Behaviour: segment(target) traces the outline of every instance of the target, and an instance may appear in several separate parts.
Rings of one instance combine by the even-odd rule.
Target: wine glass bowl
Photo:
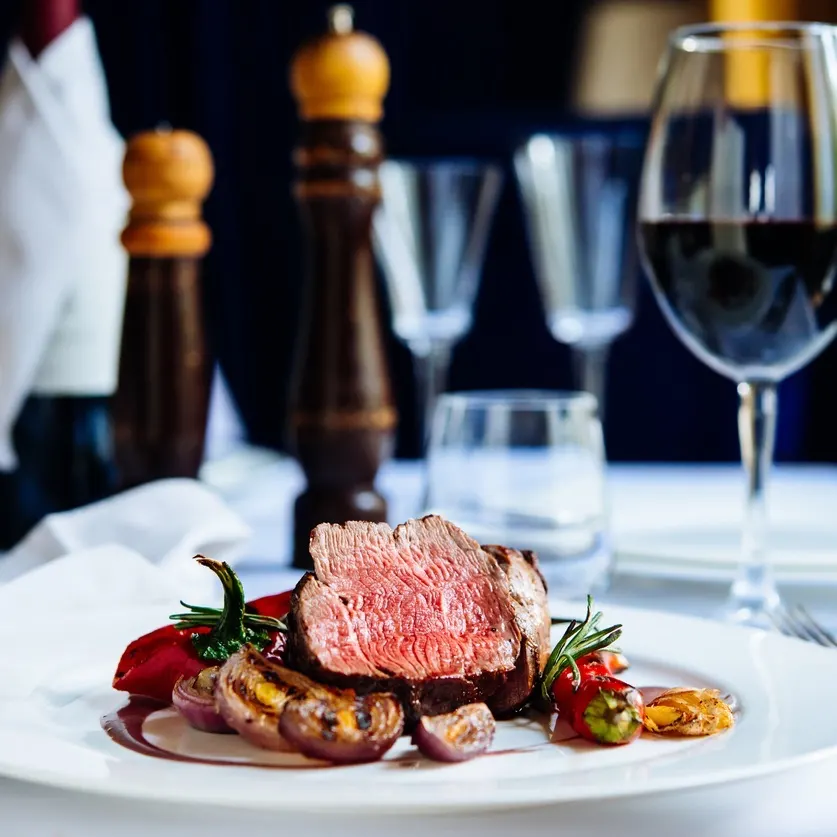
[[[579,385],[594,394],[602,406],[604,395],[604,367],[608,346],[631,326],[634,317],[638,263],[634,230],[643,145],[640,135],[625,131],[607,134],[601,131],[585,130],[566,134],[538,134],[529,138],[515,153],[514,162],[534,268],[549,328],[554,338],[572,348],[578,369]]]
[[[768,627],[768,613],[779,601],[766,550],[766,488],[775,437],[778,382],[809,363],[837,334],[837,295],[834,291],[837,240],[837,28],[823,24],[746,23],[691,26],[674,31],[661,65],[641,183],[638,228],[641,255],[663,314],[682,343],[709,367],[737,382],[740,397],[739,436],[749,486],[742,542],[742,565],[730,595],[729,612],[740,621]]]
[[[641,224],[643,249],[655,290],[668,320],[680,338],[704,363],[733,380],[779,381],[806,365],[831,341],[837,328],[835,305],[828,292],[834,276],[837,227],[830,225],[818,227],[814,221],[700,221],[671,219]]]
[[[426,429],[437,395],[443,388],[452,346],[470,331],[479,280],[490,230],[503,180],[502,170],[494,164],[458,159],[414,161],[389,159],[379,169],[382,199],[373,219],[373,245],[387,286],[394,334],[408,346],[415,359]]]

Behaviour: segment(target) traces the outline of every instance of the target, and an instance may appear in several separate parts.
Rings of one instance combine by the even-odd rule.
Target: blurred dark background
[[[449,384],[450,389],[517,387],[569,388],[572,384],[568,351],[549,336],[534,282],[518,198],[509,166],[512,150],[531,131],[567,127],[596,115],[610,126],[644,125],[644,106],[664,33],[673,23],[706,17],[703,3],[672,0],[598,3],[582,0],[354,0],[356,26],[377,36],[389,54],[393,77],[382,127],[390,155],[469,155],[495,159],[507,168],[506,188],[492,233],[472,332],[455,350]],[[328,3],[317,0],[85,0],[84,6],[95,26],[109,85],[114,123],[125,137],[163,122],[197,131],[208,141],[216,161],[216,182],[205,211],[216,241],[205,265],[206,304],[212,342],[252,443],[282,449],[287,384],[303,273],[296,211],[290,195],[291,153],[298,124],[286,77],[293,52],[305,38],[323,31]],[[635,326],[615,344],[610,364],[607,445],[611,460],[721,461],[738,459],[735,387],[696,361],[666,327],[644,280]],[[777,459],[837,461],[837,396],[832,381],[837,364],[837,345],[783,385]],[[410,354],[390,335],[391,367],[401,415],[398,456],[415,456],[417,435]],[[19,2],[6,0],[0,6],[3,43],[14,30]]]

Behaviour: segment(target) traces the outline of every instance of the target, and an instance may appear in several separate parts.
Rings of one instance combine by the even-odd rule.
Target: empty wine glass
[[[415,162],[388,160],[380,168],[382,201],[373,219],[373,243],[388,289],[395,334],[410,348],[415,360],[420,403],[423,412],[422,449],[437,395],[443,391],[453,345],[469,331],[487,241],[502,182],[502,170],[495,165],[455,160]]]
[[[607,134],[584,132],[572,135],[534,135],[515,153],[514,161],[536,276],[553,338],[572,347],[578,386],[595,395],[603,414],[607,357],[610,344],[633,323],[638,266],[634,231],[637,195],[643,148],[642,138],[630,132]]]
[[[780,602],[766,551],[766,489],[776,430],[777,383],[812,360],[837,333],[837,295],[834,282],[837,230],[837,28],[820,24],[748,23],[686,27],[673,32],[661,68],[643,174],[639,210],[641,249],[659,305],[677,336],[702,362],[739,384],[740,404],[738,419],[742,456],[748,479],[741,568],[730,592],[729,613],[738,621],[769,627],[769,612]]]

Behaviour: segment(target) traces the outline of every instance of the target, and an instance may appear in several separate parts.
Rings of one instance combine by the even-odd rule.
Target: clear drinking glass
[[[606,134],[587,131],[565,135],[535,135],[516,151],[514,160],[535,271],[552,337],[571,347],[576,369],[576,385],[596,396],[601,413],[604,409],[607,355],[612,342],[633,324],[638,268],[635,228],[637,198],[644,146],[640,135],[628,132]]]
[[[469,332],[487,242],[503,179],[501,169],[495,165],[459,160],[412,162],[390,159],[380,166],[381,203],[373,219],[373,244],[387,285],[395,334],[409,347],[415,359],[419,401],[423,410],[422,449],[437,395],[443,391],[453,345]]]
[[[480,542],[537,551],[544,574],[557,594],[572,597],[602,590],[607,581],[611,556],[607,532],[604,445],[595,397],[584,392],[495,391],[487,392],[446,393],[439,398],[433,420],[428,451],[428,481],[427,512],[443,515]]]
[[[743,531],[741,568],[730,592],[729,614],[738,621],[765,626],[779,599],[766,550],[766,487],[775,439],[778,382],[807,364],[831,341],[837,330],[837,296],[834,285],[837,226],[837,28],[819,24],[751,23],[684,27],[673,32],[661,66],[643,172],[639,209],[641,251],[658,301],[674,332],[701,361],[737,383],[740,396],[738,424],[748,489]]]

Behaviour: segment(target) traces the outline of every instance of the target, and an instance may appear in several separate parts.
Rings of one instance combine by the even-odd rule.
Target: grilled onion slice
[[[392,746],[403,731],[404,715],[400,702],[390,694],[358,696],[352,689],[337,689],[324,686],[299,673],[269,661],[251,646],[245,646],[220,668],[215,693],[219,711],[227,724],[252,743],[267,749],[299,752],[311,758],[341,763],[356,763],[379,759]]]
[[[306,756],[338,763],[360,763],[378,760],[391,748],[403,731],[404,715],[400,702],[393,695],[376,693],[358,697],[352,690],[319,689],[293,698],[285,707],[280,722],[280,731],[287,741],[291,742]]]

